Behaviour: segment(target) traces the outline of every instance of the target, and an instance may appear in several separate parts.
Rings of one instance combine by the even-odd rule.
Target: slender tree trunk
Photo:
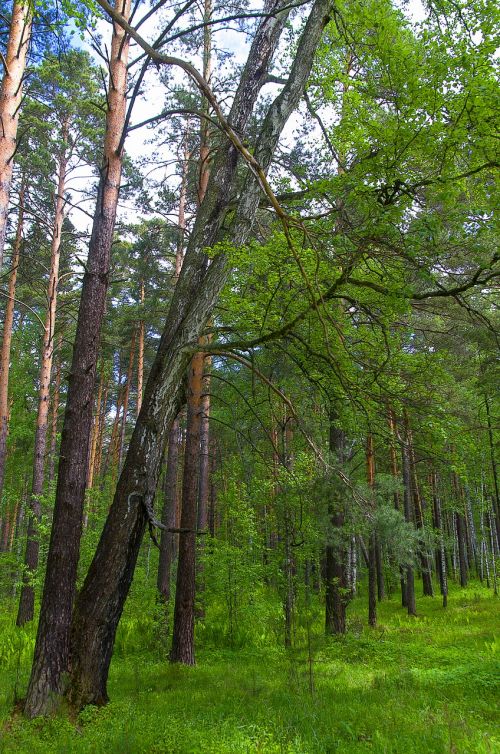
[[[58,355],[56,372],[52,399],[51,416],[51,438],[49,464],[49,481],[53,481],[55,474],[55,468],[57,445],[57,434],[59,411],[62,364],[61,352],[63,339],[62,334],[60,334],[57,347]]]
[[[414,508],[416,528],[422,532],[424,529],[424,519],[422,503],[418,480],[413,442],[413,437],[409,425],[409,417],[405,410],[404,416],[406,435],[408,442],[408,447]],[[427,555],[420,550],[419,553],[419,558],[422,575],[423,591],[424,596],[433,596],[433,591],[431,566]]]
[[[145,331],[145,321],[141,318],[138,325],[138,352],[137,375],[137,417],[139,414],[142,403],[143,391],[144,363]],[[141,277],[140,286],[140,298],[141,312],[143,311],[145,299],[145,290],[144,281]]]
[[[488,438],[491,462],[494,491],[494,511],[497,537],[500,541],[500,491],[498,477],[493,430],[491,418],[491,413],[489,401],[487,394],[484,394],[488,432]]]
[[[182,442],[179,417],[176,417],[171,426],[168,439],[167,465],[164,483],[164,500],[162,510],[162,524],[170,528],[180,528],[178,485],[179,449]],[[157,581],[158,591],[166,603],[170,597],[171,566],[178,553],[178,535],[162,530],[161,534]],[[185,213],[187,198],[187,184],[190,152],[188,150],[189,123],[184,136],[184,154],[178,211],[178,222],[179,236],[177,246],[173,281],[176,285],[182,268],[184,252],[184,240],[186,225]]]
[[[2,268],[7,226],[8,209],[18,126],[19,114],[23,93],[23,80],[32,25],[32,4],[21,0],[14,0],[8,40],[5,58],[3,62],[4,74],[0,90],[0,269]]]
[[[62,229],[66,201],[64,197],[67,166],[66,146],[69,126],[67,121],[62,128],[63,148],[59,159],[57,192],[55,204],[55,215],[51,249],[51,256],[48,289],[48,305],[45,323],[39,383],[38,406],[34,450],[33,476],[30,500],[30,511],[25,558],[25,568],[16,623],[20,626],[33,619],[34,611],[34,588],[31,581],[38,567],[39,553],[38,527],[41,517],[41,503],[40,498],[43,493],[45,470],[45,461],[49,414],[51,373],[54,350],[54,335],[56,316]]]
[[[340,544],[343,534],[342,529],[345,522],[345,515],[344,504],[342,500],[338,500],[328,507],[332,531],[335,536],[335,542],[327,545],[325,553],[325,630],[327,634],[343,635],[346,631],[346,610],[348,601],[347,592],[347,555],[345,546]],[[345,432],[334,425],[337,420],[336,414],[331,410],[330,415],[329,448],[331,454],[335,456],[335,463],[344,464]]]
[[[448,586],[447,581],[446,563],[444,538],[441,509],[441,502],[438,490],[437,475],[433,470],[430,476],[430,481],[433,499],[435,524],[436,528],[438,532],[439,542],[437,553],[437,558],[440,589],[443,600],[443,607],[447,607]]]
[[[122,168],[122,135],[126,112],[127,70],[129,39],[121,27],[114,23],[110,60],[110,74],[104,155],[98,191],[97,202],[80,302],[61,442],[59,470],[45,581],[33,664],[24,712],[29,718],[46,714],[57,704],[57,698],[64,690],[66,674],[69,666],[69,634],[75,590],[85,496],[89,444],[92,421],[93,393],[101,328],[105,310],[111,251]],[[116,0],[116,9],[128,20],[130,12],[130,0]]]
[[[236,147],[223,142],[214,161],[207,193],[194,224],[179,281],[176,287],[162,337],[147,382],[141,411],[130,442],[127,457],[96,553],[76,602],[72,630],[71,702],[76,708],[86,703],[104,703],[107,699],[106,684],[117,625],[129,590],[145,525],[151,509],[168,432],[182,401],[182,383],[189,361],[185,346],[202,334],[228,274],[228,260],[224,253],[217,254],[208,268],[204,250],[216,241],[236,186],[238,160]],[[266,115],[255,151],[255,157],[266,172],[285,123],[297,105],[310,72],[315,50],[324,27],[329,19],[330,5],[328,0],[315,0],[298,45],[298,53],[288,81]],[[281,34],[288,11],[276,9],[259,24],[231,109],[230,122],[237,133],[244,133],[269,63]],[[248,237],[260,196],[260,188],[253,174],[248,172],[230,235],[234,243],[243,244]]]
[[[91,489],[93,485],[93,481],[95,473],[98,441],[100,434],[102,410],[101,406],[102,402],[105,378],[105,364],[102,360],[98,391],[96,403],[96,408],[91,437],[91,447],[88,473],[87,480],[87,489]]]
[[[392,476],[395,481],[400,479],[398,467],[396,449],[396,422],[393,409],[389,407],[388,410],[389,437],[390,450],[391,472]],[[404,570],[402,566],[400,566],[400,581],[401,599],[402,607],[407,607],[406,590],[406,585],[405,581]],[[396,510],[401,510],[400,493],[396,490],[394,493],[394,505]]]
[[[402,452],[402,460],[403,482],[404,487],[403,496],[404,512],[406,523],[412,523],[413,519],[412,512],[411,476],[410,455],[408,438],[405,432],[405,437],[401,444]],[[416,606],[414,576],[413,564],[408,563],[406,567],[406,605],[409,615],[416,615]]]
[[[191,665],[195,665],[194,644],[195,593],[195,576],[198,478],[201,418],[202,404],[201,399],[203,383],[203,353],[197,353],[192,359],[190,367],[187,406],[187,428],[182,493],[181,524],[181,531],[179,539],[179,550],[172,648],[170,654],[170,661]]]
[[[376,556],[376,550],[377,546],[375,529],[370,532],[369,538],[368,551],[368,622],[370,626],[376,626],[377,618],[377,611],[376,607],[377,595],[377,579]],[[370,433],[367,438],[366,453],[367,481],[372,493],[372,508],[375,508],[374,492],[375,480],[375,465],[373,441],[373,437]]]
[[[163,492],[164,500],[162,512],[162,524],[168,528],[176,528],[177,492],[177,482],[180,438],[179,433],[180,429],[178,418],[173,423],[169,436],[166,469]],[[170,599],[171,581],[171,571],[174,558],[175,542],[176,534],[162,529],[161,536],[158,566],[157,583],[158,590],[165,603]]]
[[[461,512],[455,511],[454,515],[456,531],[456,537],[458,548],[458,559],[460,579],[460,584],[462,588],[466,587],[468,582],[468,567],[466,549],[466,526],[464,517]],[[463,504],[463,498],[461,494],[461,485],[456,473],[452,472],[452,486],[456,502],[455,504],[459,505]]]
[[[105,385],[101,414],[99,420],[99,429],[97,441],[94,477],[98,478],[101,474],[101,468],[104,439],[106,427],[107,405],[107,401],[110,384],[109,380],[107,380]]]
[[[123,407],[123,411],[118,456],[118,467],[121,468],[125,443],[126,426],[131,383],[135,356],[136,332],[134,328],[130,345],[129,362],[124,390]]]
[[[20,258],[24,217],[25,185],[23,179],[19,195],[19,210],[16,234],[13,247],[8,289],[8,296],[6,304],[3,331],[2,349],[0,356],[0,500],[2,495],[7,454],[7,441],[9,422],[9,406],[8,395],[10,360],[15,303],[15,298],[18,270]]]

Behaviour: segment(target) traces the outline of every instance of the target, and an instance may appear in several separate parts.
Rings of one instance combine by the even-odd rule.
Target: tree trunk
[[[142,402],[143,392],[144,362],[145,330],[145,324],[144,319],[141,318],[138,325],[138,352],[137,375],[137,417],[139,414]],[[141,277],[140,286],[140,298],[141,312],[143,311],[145,299],[145,292],[144,281]]]
[[[462,588],[466,587],[468,582],[468,566],[466,548],[466,526],[464,517],[461,512],[455,511],[454,516],[456,531],[456,539],[458,547],[458,560],[460,580],[460,584]],[[455,498],[456,504],[463,505],[463,497],[461,493],[461,488],[460,481],[456,473],[452,472],[452,486]]]
[[[98,391],[96,403],[96,408],[91,437],[89,468],[87,478],[87,489],[92,489],[95,472],[98,443],[100,434],[102,409],[101,407],[102,403],[105,378],[105,364],[102,360]]]
[[[20,107],[24,90],[22,86],[32,25],[32,4],[21,0],[14,0],[8,40],[4,64],[4,75],[0,91],[0,249],[0,270],[3,265],[3,256],[6,238],[8,209],[15,151]]]
[[[57,697],[63,692],[69,663],[69,633],[76,581],[88,465],[88,454],[93,408],[93,394],[101,328],[105,310],[111,251],[122,168],[122,135],[126,112],[127,70],[129,40],[121,27],[114,23],[110,61],[110,75],[103,165],[101,171],[97,200],[80,302],[61,442],[58,479],[46,574],[33,664],[24,712],[29,718],[46,714],[57,704]],[[130,0],[116,0],[116,8],[127,20],[130,13]]]
[[[131,384],[135,354],[136,332],[134,328],[131,341],[129,356],[129,362],[124,390],[122,421],[119,443],[118,460],[118,468],[121,468],[125,443],[126,427]]]
[[[492,471],[494,492],[493,507],[495,517],[496,531],[497,537],[500,541],[500,492],[496,460],[494,439],[489,400],[487,394],[484,394],[488,432],[488,438]]]
[[[202,333],[228,275],[228,261],[225,254],[219,253],[208,267],[204,250],[214,244],[234,194],[237,176],[237,151],[233,144],[222,143],[214,162],[206,196],[198,213],[157,353],[148,378],[140,414],[131,439],[126,459],[113,501],[96,553],[76,602],[72,627],[72,656],[70,701],[76,707],[89,703],[103,703],[107,700],[106,683],[116,629],[131,582],[142,537],[155,492],[166,438],[182,400],[182,383],[190,358],[185,345],[196,341]],[[298,103],[310,71],[315,50],[328,16],[330,6],[328,0],[316,0],[301,37],[297,56],[288,81],[266,115],[254,154],[263,168],[267,170],[283,127]],[[270,61],[280,36],[288,11],[279,12],[275,10],[259,24],[233,103],[229,119],[236,133],[244,132]],[[244,243],[250,231],[260,196],[260,187],[252,173],[248,173],[233,225],[232,240],[238,244]]]
[[[377,542],[374,528],[370,533],[369,537],[368,552],[368,622],[370,626],[376,626],[377,618],[376,604],[377,592],[377,578],[376,555]],[[366,451],[366,461],[368,486],[372,492],[372,508],[374,511],[376,505],[374,497],[375,475],[375,463],[373,441],[373,437],[370,433],[367,438]]]
[[[49,482],[54,480],[55,475],[55,466],[57,446],[57,434],[59,411],[62,364],[61,352],[63,339],[61,333],[58,340],[58,355],[56,373],[52,398],[51,419],[51,438],[49,464]]]
[[[179,450],[180,439],[179,434],[180,429],[178,418],[173,423],[169,434],[167,458],[163,492],[164,501],[162,512],[162,524],[168,528],[176,528],[177,492],[177,485]],[[176,535],[163,529],[161,533],[158,567],[157,582],[158,591],[165,603],[170,599],[171,581],[171,570],[174,557],[175,539]]]
[[[63,147],[59,159],[57,192],[55,204],[55,215],[51,249],[51,254],[48,290],[48,305],[44,330],[39,383],[38,406],[34,450],[33,476],[30,500],[30,511],[25,558],[25,567],[16,624],[20,626],[33,619],[34,611],[34,588],[31,581],[38,568],[39,552],[38,527],[41,517],[41,497],[44,485],[46,445],[47,441],[51,374],[54,349],[54,335],[56,316],[62,229],[66,201],[64,197],[67,166],[66,146],[69,126],[67,121],[62,128]]]
[[[328,506],[331,525],[336,541],[327,545],[325,555],[325,630],[327,634],[343,635],[346,631],[346,609],[348,601],[347,592],[347,555],[345,546],[341,542],[343,535],[342,531],[345,521],[345,515],[344,504],[342,500],[338,500]],[[337,417],[333,410],[330,413],[329,451],[335,458],[335,463],[344,464],[345,432],[335,426]]]
[[[404,416],[406,435],[408,443],[408,448],[411,478],[412,492],[414,508],[416,528],[423,531],[424,527],[424,518],[416,465],[412,433],[409,424],[408,412],[404,411]],[[419,558],[422,575],[423,591],[424,596],[433,596],[432,574],[429,560],[426,554],[419,550]]]
[[[19,195],[19,210],[16,234],[13,247],[8,289],[8,296],[6,304],[3,332],[2,348],[0,358],[0,500],[2,496],[7,454],[7,441],[9,421],[9,406],[8,395],[10,358],[17,278],[22,240],[24,216],[25,185],[23,179]]]
[[[179,539],[179,549],[172,646],[170,654],[170,661],[191,665],[195,665],[194,641],[195,595],[196,591],[195,578],[197,511],[200,436],[202,404],[201,399],[203,380],[203,353],[197,353],[192,359],[190,368],[187,403],[187,428],[182,489],[181,528]]]
[[[446,563],[443,526],[442,522],[441,507],[441,501],[439,496],[437,478],[437,474],[433,471],[430,476],[430,480],[433,499],[435,524],[438,533],[439,541],[439,545],[437,551],[437,556],[438,572],[440,585],[440,589],[443,600],[443,607],[447,607],[448,586],[447,582]]]
[[[406,435],[401,444],[402,450],[402,464],[404,489],[403,494],[403,502],[405,519],[407,523],[412,523],[413,519],[412,515],[411,476],[411,472],[408,441],[408,437]],[[409,562],[406,567],[405,579],[406,585],[406,606],[409,615],[416,616],[416,609],[415,590],[413,565]]]

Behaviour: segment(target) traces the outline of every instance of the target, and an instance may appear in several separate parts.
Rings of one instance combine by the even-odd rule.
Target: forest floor
[[[53,753],[182,754],[300,754],[377,752],[381,754],[442,753],[463,754],[500,752],[499,708],[499,600],[477,583],[464,590],[452,589],[448,610],[442,610],[440,597],[418,599],[418,618],[408,618],[395,596],[379,605],[379,627],[371,630],[364,626],[365,603],[358,598],[350,608],[350,633],[343,639],[323,639],[318,618],[311,631],[301,632],[303,648],[287,651],[276,648],[199,649],[196,668],[170,666],[157,649],[148,649],[134,636],[133,621],[129,625],[130,642],[123,633],[112,664],[109,687],[110,703],[105,709],[87,708],[73,724],[62,715],[53,719],[32,721],[9,717],[15,697],[25,688],[34,637],[28,632],[16,632],[3,620],[0,636],[0,751],[19,754]]]

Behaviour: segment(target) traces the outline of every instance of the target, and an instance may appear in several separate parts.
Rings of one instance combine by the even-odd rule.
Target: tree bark
[[[54,480],[55,475],[55,466],[57,446],[57,433],[59,413],[61,379],[62,365],[61,352],[63,339],[61,333],[58,340],[58,355],[56,373],[52,398],[51,417],[51,438],[49,464],[49,482]]]
[[[176,528],[177,494],[177,483],[180,437],[179,419],[174,419],[169,435],[166,468],[163,491],[164,500],[161,523],[168,528]],[[162,529],[161,536],[158,566],[157,587],[160,594],[165,603],[169,601],[171,588],[171,571],[175,550],[175,534]]]
[[[76,583],[88,464],[88,454],[93,408],[93,392],[101,328],[104,315],[109,275],[110,257],[122,170],[122,135],[126,113],[127,71],[129,39],[121,27],[114,23],[111,50],[104,154],[88,256],[83,282],[62,433],[57,488],[44,588],[34,658],[24,711],[29,718],[50,713],[65,687],[65,677],[69,663],[69,633]],[[116,0],[116,9],[128,20],[130,12],[130,0]]]
[[[192,359],[190,367],[187,402],[187,427],[182,492],[182,500],[180,528],[188,530],[180,533],[173,635],[170,661],[191,665],[195,665],[194,642],[195,597],[196,590],[195,577],[198,482],[201,417],[202,404],[201,400],[203,381],[203,353],[197,353]]]
[[[204,249],[213,245],[217,239],[236,187],[238,155],[235,145],[224,143],[219,149],[212,168],[207,193],[198,213],[157,353],[148,378],[140,414],[131,439],[127,456],[108,517],[96,553],[76,602],[72,629],[71,702],[76,708],[91,702],[101,704],[107,700],[106,683],[116,629],[131,582],[141,540],[154,497],[166,438],[182,400],[182,382],[191,357],[185,345],[195,341],[202,334],[228,273],[228,260],[223,252],[217,255],[208,268]],[[268,168],[281,131],[297,104],[309,75],[315,50],[329,13],[330,5],[326,0],[317,0],[310,13],[288,81],[266,116],[255,153],[264,170]],[[279,12],[279,6],[273,14],[263,19],[256,33],[233,103],[230,118],[234,131],[244,133],[264,77],[280,36],[288,11]],[[251,228],[260,197],[260,188],[254,176],[248,175],[231,234],[234,243],[244,243]]]
[[[8,210],[19,117],[20,106],[22,101],[23,91],[22,87],[32,26],[32,4],[21,0],[14,0],[8,40],[4,64],[4,75],[0,91],[0,246],[0,270],[3,265],[3,256],[6,237]]]
[[[51,248],[50,270],[47,296],[48,304],[44,329],[39,384],[38,405],[34,449],[33,473],[25,559],[25,567],[16,623],[19,627],[34,618],[34,588],[31,581],[38,568],[39,552],[38,527],[41,517],[41,497],[44,485],[46,445],[47,441],[51,375],[54,350],[54,336],[56,316],[62,231],[66,201],[64,197],[67,167],[67,145],[69,124],[66,120],[62,127],[63,146],[59,159],[57,191],[55,205],[55,214]]]
[[[2,496],[7,454],[7,441],[9,422],[9,406],[8,395],[10,360],[15,303],[15,298],[17,279],[21,248],[24,217],[25,185],[23,178],[19,195],[19,209],[17,226],[12,255],[8,289],[8,296],[6,304],[3,331],[2,349],[0,356],[0,500]]]

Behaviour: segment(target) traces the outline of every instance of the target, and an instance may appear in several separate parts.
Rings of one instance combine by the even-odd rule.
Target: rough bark
[[[2,346],[0,357],[0,500],[2,495],[7,454],[7,441],[9,421],[9,406],[8,395],[10,360],[15,303],[15,298],[17,279],[21,248],[24,217],[25,187],[24,181],[21,186],[19,197],[19,209],[16,233],[13,246],[8,288],[8,296],[5,309]]]
[[[59,158],[57,191],[55,205],[55,213],[51,247],[50,269],[47,296],[48,304],[44,329],[39,380],[38,403],[34,449],[33,475],[30,499],[30,510],[25,557],[25,566],[16,624],[20,626],[33,619],[34,611],[34,588],[31,582],[38,567],[39,553],[38,527],[41,517],[41,496],[43,492],[45,473],[45,460],[48,431],[48,423],[50,399],[50,387],[54,346],[54,336],[56,316],[62,231],[66,201],[64,197],[67,167],[67,145],[69,123],[65,122],[62,128],[63,147]]]
[[[76,602],[72,632],[71,702],[76,708],[90,702],[103,704],[107,699],[106,682],[116,629],[130,585],[146,521],[155,493],[166,437],[181,403],[182,381],[191,357],[185,345],[195,342],[205,326],[228,274],[228,259],[220,253],[208,268],[204,249],[213,245],[217,239],[236,186],[237,148],[225,142],[219,149],[212,168],[207,193],[198,213],[157,353],[147,382],[141,411],[132,436],[127,456],[105,527],[89,572]],[[262,150],[255,150],[266,171],[282,129],[298,102],[309,74],[315,48],[328,17],[329,3],[318,0],[312,9],[302,38],[304,53],[298,55],[292,70],[290,82],[272,105],[263,125]],[[230,121],[237,133],[244,133],[269,63],[281,33],[287,12],[278,13],[279,6],[273,15],[264,18],[257,31],[232,106]],[[261,195],[258,184],[253,174],[246,182],[244,202],[240,200],[232,237],[236,243],[245,242]]]
[[[20,108],[23,94],[23,80],[32,25],[32,3],[21,0],[14,0],[6,52],[3,66],[4,74],[0,91],[0,270],[3,265],[3,256],[6,237],[8,210],[19,117]]]
[[[126,90],[129,41],[122,28],[115,24],[112,37],[104,154],[100,177],[97,200],[81,296],[62,433],[58,479],[46,574],[34,658],[24,713],[30,718],[51,712],[64,688],[69,661],[69,633],[75,590],[84,505],[93,404],[93,393],[101,328],[105,310],[111,251],[122,168],[122,134],[126,112]],[[116,7],[128,20],[130,12],[130,0],[117,0]]]

